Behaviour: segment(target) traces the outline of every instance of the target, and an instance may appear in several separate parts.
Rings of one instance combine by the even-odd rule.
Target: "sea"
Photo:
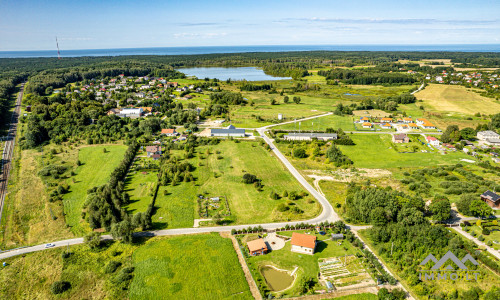
[[[456,52],[500,52],[500,44],[455,44],[453,45],[272,45],[250,46],[217,46],[195,47],[166,47],[144,48],[93,49],[75,50],[67,50],[61,49],[61,57],[109,56],[144,55],[188,55],[205,54],[228,53],[263,52],[311,51],[413,51],[426,52],[433,51]],[[57,49],[51,50],[27,51],[0,51],[0,58],[23,58],[46,57],[57,57]]]

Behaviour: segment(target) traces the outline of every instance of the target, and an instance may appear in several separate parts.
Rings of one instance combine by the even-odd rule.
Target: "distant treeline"
[[[379,84],[399,85],[400,84],[411,84],[419,80],[416,76],[405,73],[401,73],[397,72],[393,73],[377,71],[372,68],[368,68],[364,69],[359,69],[352,70],[346,69],[318,70],[318,75],[325,76],[327,80],[338,80],[347,84],[358,84],[362,85]]]

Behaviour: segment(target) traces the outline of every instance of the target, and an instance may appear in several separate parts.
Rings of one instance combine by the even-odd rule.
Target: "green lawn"
[[[305,131],[309,131],[313,130],[318,131],[324,131],[328,128],[336,129],[340,128],[345,131],[351,131],[355,130],[353,120],[353,118],[349,116],[343,116],[332,115],[304,121],[300,122],[300,130]],[[273,127],[273,129],[282,130],[299,130],[299,122]]]
[[[339,300],[376,300],[378,299],[377,295],[369,293],[363,293],[359,294],[355,294],[353,295],[343,296],[334,298],[326,299],[329,300],[334,300],[332,299]]]
[[[71,183],[70,192],[64,196],[63,201],[67,224],[72,227],[73,233],[80,235],[86,232],[82,219],[82,210],[87,194],[87,190],[95,186],[99,186],[106,183],[111,173],[119,164],[122,160],[127,148],[126,146],[118,145],[108,145],[104,146],[93,146],[81,148],[78,154],[78,158],[83,165],[77,167],[74,178],[74,183]],[[102,152],[105,147],[107,152]]]
[[[310,218],[318,214],[320,210],[319,204],[310,196],[298,200],[292,201],[290,207],[297,206],[304,213],[280,212],[276,210],[279,203],[288,203],[287,197],[276,200],[270,198],[271,191],[282,195],[285,190],[301,192],[303,188],[277,159],[256,142],[245,142],[223,141],[219,145],[198,147],[195,157],[188,161],[197,169],[192,173],[197,180],[193,182],[183,182],[175,186],[170,185],[160,188],[155,205],[157,209],[153,217],[153,221],[158,229],[167,226],[171,228],[193,226],[193,218],[198,218],[197,207],[197,195],[204,194],[211,197],[218,196],[227,196],[232,215],[230,219],[239,224],[248,224],[289,220],[301,220]],[[262,191],[258,191],[252,184],[243,184],[242,177],[246,172],[255,175],[262,180],[263,187]],[[172,151],[174,155],[182,157],[185,151]],[[207,155],[207,149],[211,154]]]
[[[187,235],[151,240],[134,252],[133,257],[133,263],[135,267],[134,275],[129,294],[130,299],[253,299],[236,254],[230,239],[223,238],[216,234],[208,234],[206,235]]]
[[[340,246],[334,241],[329,240],[329,235],[322,236],[316,233],[319,242],[316,247],[316,251],[314,255],[300,254],[291,251],[291,245],[288,241],[283,249],[273,251],[265,255],[259,256],[252,256],[247,259],[249,266],[254,273],[259,272],[259,268],[266,265],[272,265],[280,269],[293,270],[298,266],[299,267],[296,273],[298,277],[295,281],[292,288],[288,289],[284,292],[284,296],[298,296],[301,294],[296,291],[297,284],[300,280],[300,278],[309,277],[317,280],[319,270],[318,259],[323,258],[329,258],[359,253],[360,250],[351,245],[348,241],[344,240]],[[287,232],[278,232],[282,235],[291,235],[291,231]],[[314,289],[324,289],[324,287],[317,285]]]
[[[406,167],[431,166],[445,164],[454,164],[459,163],[462,158],[469,158],[471,157],[461,152],[451,152],[445,155],[436,152],[426,153],[419,152],[413,153],[398,153],[393,147],[391,141],[391,135],[385,134],[354,134],[350,136],[356,144],[355,146],[339,146],[342,152],[354,161],[354,166],[364,168],[391,168]]]
[[[487,227],[490,231],[490,235],[486,235],[482,234],[482,229],[477,226],[478,225],[475,225],[468,227],[472,230],[468,233],[474,232],[476,234],[475,237],[479,237],[481,235],[485,238],[484,243],[486,243],[490,241],[492,242],[492,246],[491,247],[497,250],[500,250],[500,227],[498,226],[487,226]]]
[[[136,212],[145,212],[148,206],[152,201],[154,190],[157,180],[157,171],[136,171],[130,172],[125,181],[125,190],[130,196],[130,203],[125,207],[129,212],[133,214]]]

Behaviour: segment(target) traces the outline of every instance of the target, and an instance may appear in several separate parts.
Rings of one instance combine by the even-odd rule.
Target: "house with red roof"
[[[315,250],[317,240],[316,236],[312,235],[298,233],[294,232],[293,234],[292,232],[291,247],[291,251],[294,252],[305,254],[313,255]]]

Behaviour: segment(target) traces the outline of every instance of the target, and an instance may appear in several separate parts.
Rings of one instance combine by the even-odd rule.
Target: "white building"
[[[125,108],[120,111],[120,115],[127,117],[135,118],[140,117],[143,113],[143,109],[141,108]]]
[[[495,132],[491,130],[486,130],[488,131],[482,131],[477,133],[477,138],[480,140],[484,141],[487,139],[499,139],[500,137],[500,135]]]
[[[314,139],[326,141],[329,140],[333,140],[338,138],[337,134],[333,133],[301,133],[291,132],[286,135],[282,137],[286,140],[310,140]]]
[[[236,129],[236,127],[232,125],[230,125],[226,128],[222,129],[211,129],[210,135],[216,137],[245,137],[245,129]]]
[[[291,247],[291,251],[294,252],[305,254],[313,255],[315,250],[316,242],[316,236],[312,235],[303,234],[294,232],[293,234],[292,232]]]

